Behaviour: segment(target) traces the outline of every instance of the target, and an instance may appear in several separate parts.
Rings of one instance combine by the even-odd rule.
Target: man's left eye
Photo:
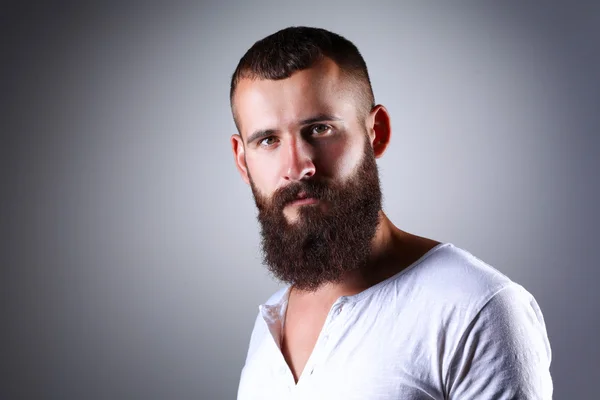
[[[318,124],[320,125],[315,125],[312,129],[312,134],[317,135],[328,133],[330,131],[330,127],[328,125]]]

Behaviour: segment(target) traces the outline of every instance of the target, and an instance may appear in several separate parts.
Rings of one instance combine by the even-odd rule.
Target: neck
[[[339,282],[324,284],[314,291],[306,292],[292,288],[296,295],[311,297],[319,301],[334,301],[341,296],[348,296],[356,294],[396,274],[416,260],[438,243],[434,241],[407,233],[396,227],[387,217],[384,212],[380,210],[378,227],[372,241],[370,258],[364,268],[346,273]]]

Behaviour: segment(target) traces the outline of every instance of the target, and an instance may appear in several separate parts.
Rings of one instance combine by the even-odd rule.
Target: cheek
[[[324,174],[328,176],[344,179],[352,175],[357,166],[361,161],[363,150],[359,145],[348,140],[345,140],[334,143],[322,148],[319,157],[321,161],[321,167]]]
[[[246,161],[246,166],[253,182],[257,190],[264,196],[269,196],[276,188],[278,182],[277,167],[275,161],[267,157],[257,157],[247,156]]]

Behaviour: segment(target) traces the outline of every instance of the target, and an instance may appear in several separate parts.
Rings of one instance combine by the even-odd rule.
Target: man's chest
[[[295,305],[291,303],[287,310],[282,334],[281,349],[282,354],[296,382],[299,380],[306,365],[309,361],[321,336],[321,332],[327,328],[326,323],[328,322],[329,308],[322,307],[318,308],[304,307],[300,304]]]
[[[241,385],[246,388],[245,393],[251,393],[240,399],[298,398],[325,399],[371,399],[375,400],[396,399],[420,399],[443,398],[441,387],[442,380],[439,355],[435,347],[429,344],[437,342],[424,337],[419,340],[406,340],[398,337],[397,332],[386,331],[377,326],[370,330],[363,326],[358,326],[341,319],[332,318],[323,325],[314,342],[313,348],[303,353],[305,359],[300,378],[296,383],[290,369],[279,348],[270,336],[265,336],[260,346],[244,368]]]

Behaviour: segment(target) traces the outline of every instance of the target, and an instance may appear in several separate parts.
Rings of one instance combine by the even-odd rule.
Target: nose
[[[303,140],[296,140],[298,139],[288,141],[285,151],[283,153],[284,157],[283,164],[283,178],[288,181],[297,181],[311,177],[315,174],[316,170],[313,160],[313,156],[311,146]]]

